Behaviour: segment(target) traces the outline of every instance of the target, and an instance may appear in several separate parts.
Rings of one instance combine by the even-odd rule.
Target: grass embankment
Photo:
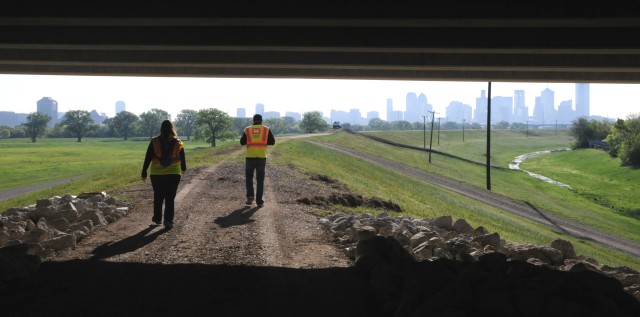
[[[273,157],[272,162],[280,164],[293,164],[299,168],[332,177],[346,184],[353,190],[366,196],[373,196],[391,200],[401,205],[409,216],[418,217],[432,217],[449,214],[456,218],[464,218],[474,226],[484,226],[490,230],[498,232],[508,240],[516,242],[549,245],[550,242],[559,237],[571,241],[579,253],[596,259],[610,265],[626,265],[640,269],[640,260],[566,235],[559,231],[511,215],[484,205],[460,195],[446,191],[431,185],[374,165],[300,141],[290,141],[277,146],[278,155]],[[426,153],[394,147],[343,133],[338,133],[330,136],[317,137],[321,140],[345,145],[419,168],[462,180],[475,180],[471,183],[483,188],[485,180],[484,168],[439,156],[432,157],[432,164],[426,164]],[[568,194],[560,188],[534,179],[524,173],[509,171],[492,171],[494,188],[504,187],[499,193],[529,202],[539,208],[545,210],[559,202],[566,208],[579,214],[570,218],[582,217],[593,212],[586,209],[578,209],[572,204],[579,200],[581,205],[589,206],[594,204],[580,196],[567,201],[561,201]],[[638,239],[637,233],[638,223],[629,222],[627,217],[615,220],[602,227],[611,227],[611,233],[620,234],[624,227],[631,228],[626,236]],[[596,218],[611,216],[611,212],[605,212]],[[359,209],[364,212],[372,210]]]
[[[0,186],[1,191],[77,176],[84,176],[73,181],[9,199],[0,202],[0,213],[10,207],[32,205],[37,199],[67,193],[77,194],[82,192],[103,191],[109,192],[139,184],[141,168],[149,141],[147,138],[125,140],[117,139],[101,139],[83,138],[82,142],[76,142],[76,139],[39,139],[35,144],[26,139],[0,140],[0,146],[3,154],[0,158],[0,165],[3,169],[3,180]],[[209,162],[214,162],[222,157],[215,154],[235,145],[237,141],[220,142],[218,147],[212,149],[208,143],[184,141],[188,169]]]

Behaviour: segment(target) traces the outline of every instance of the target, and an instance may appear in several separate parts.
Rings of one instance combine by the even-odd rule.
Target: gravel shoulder
[[[365,277],[354,268],[344,252],[330,241],[330,235],[317,223],[322,210],[295,202],[309,193],[319,194],[331,191],[331,187],[304,174],[268,164],[265,191],[265,207],[244,206],[244,166],[238,158],[242,151],[237,151],[219,164],[189,170],[182,180],[177,197],[175,226],[171,231],[151,224],[152,190],[149,183],[115,193],[134,205],[134,210],[114,223],[94,232],[79,243],[75,249],[63,252],[52,260],[43,263],[33,284],[1,297],[3,316],[85,315],[94,316],[148,316],[152,315],[221,316],[376,316],[380,311]]]

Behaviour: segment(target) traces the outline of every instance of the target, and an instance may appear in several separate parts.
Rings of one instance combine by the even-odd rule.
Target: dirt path
[[[530,220],[550,226],[555,229],[580,239],[591,241],[616,250],[638,257],[640,256],[640,243],[617,236],[602,232],[591,227],[556,216],[529,205],[514,201],[506,197],[447,178],[438,176],[412,167],[376,156],[360,152],[353,149],[332,144],[308,140],[308,142],[322,146],[326,148],[368,161],[402,173],[408,176],[417,178],[471,198],[488,205],[520,216]]]
[[[29,193],[57,185],[66,183],[83,178],[84,176],[74,176],[76,177],[65,178],[33,185],[16,188],[0,192],[0,201],[6,200],[11,198]]]
[[[152,189],[149,183],[119,193],[135,204],[135,210],[116,222],[93,233],[72,250],[62,253],[53,260],[43,263],[34,285],[1,298],[3,316],[41,316],[45,315],[96,316],[376,316],[380,311],[365,277],[353,268],[351,262],[338,247],[332,244],[327,233],[318,223],[320,210],[297,203],[297,199],[311,192],[318,193],[329,190],[320,182],[311,180],[309,176],[268,164],[265,191],[265,207],[244,206],[244,167],[240,149],[219,164],[191,170],[183,177],[177,196],[175,226],[171,231],[151,224]]]

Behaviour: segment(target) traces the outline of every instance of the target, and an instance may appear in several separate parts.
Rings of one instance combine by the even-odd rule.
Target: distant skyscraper
[[[48,115],[53,119],[47,125],[52,126],[58,122],[58,102],[54,100],[50,97],[44,97],[37,102],[37,112]]]
[[[369,111],[371,112],[367,112],[367,124],[368,122],[368,121],[374,118],[379,118],[379,112],[377,111]]]
[[[471,106],[458,101],[452,101],[446,109],[446,120],[450,122],[454,122],[461,123],[470,121],[472,117],[472,108]]]
[[[118,114],[118,113],[126,110],[126,106],[124,101],[117,101],[115,105],[115,113]]]
[[[415,92],[409,92],[406,96],[406,110],[404,114],[404,120],[408,121],[409,122],[414,122],[419,121],[420,116],[418,107],[418,98]]]
[[[575,118],[575,113],[572,107],[572,100],[567,100],[561,102],[558,107],[557,119],[557,123],[562,124],[570,124]]]
[[[496,123],[504,121],[508,122],[512,122],[513,110],[513,97],[500,96],[492,97],[491,104],[492,104],[491,109],[491,123]]]
[[[576,107],[575,111],[577,117],[581,117],[590,118],[590,100],[589,83],[576,83],[575,88],[575,93]]]
[[[103,124],[104,120],[108,118],[106,114],[102,113],[98,113],[96,110],[92,110],[90,113],[90,117],[93,119],[94,123],[95,124],[99,124],[97,125]]]
[[[541,92],[541,103],[543,111],[543,116],[541,124],[550,124],[554,123],[556,115],[554,99],[554,92],[548,88],[547,88]]]
[[[258,103],[257,105],[256,103],[255,114],[262,114],[260,115],[264,114],[264,105],[260,103]]]
[[[514,102],[513,119],[512,117],[513,122],[523,123],[528,120],[528,107],[525,106],[525,90],[514,90]]]
[[[476,98],[476,106],[473,121],[482,124],[486,124],[487,118],[487,103],[488,101],[485,90],[481,90],[481,96]]]
[[[239,118],[245,118],[246,116],[246,109],[244,108],[237,108],[237,113],[236,117]]]
[[[394,121],[393,101],[391,98],[388,98],[387,101],[387,106],[386,110],[387,114],[386,113],[386,118],[388,122]]]

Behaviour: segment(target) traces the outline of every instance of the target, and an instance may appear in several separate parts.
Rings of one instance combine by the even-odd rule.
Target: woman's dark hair
[[[164,120],[161,125],[160,132],[160,138],[166,140],[170,140],[173,138],[177,138],[177,133],[171,121],[169,120]]]

